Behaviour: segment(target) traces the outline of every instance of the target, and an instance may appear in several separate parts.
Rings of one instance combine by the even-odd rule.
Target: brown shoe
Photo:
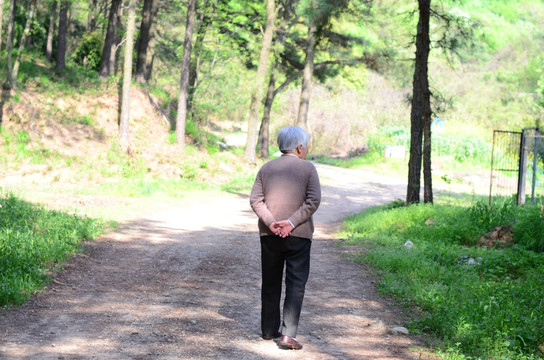
[[[295,350],[299,350],[302,349],[303,346],[294,338],[287,336],[283,335],[280,341],[280,343],[281,345],[287,348]]]

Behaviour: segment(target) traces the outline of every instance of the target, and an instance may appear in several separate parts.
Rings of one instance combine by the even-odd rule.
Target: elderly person
[[[277,140],[282,156],[263,165],[257,175],[250,196],[250,205],[259,218],[258,225],[260,235],[262,266],[262,285],[261,298],[262,302],[261,319],[262,338],[268,340],[281,337],[280,344],[285,347],[298,350],[302,348],[296,337],[303,299],[310,266],[310,251],[314,229],[312,216],[319,206],[321,199],[321,190],[318,174],[314,165],[305,159],[308,151],[309,134],[300,127],[285,127],[280,130]],[[283,320],[280,333],[280,301],[284,266],[286,270],[285,284],[286,290],[283,308]]]

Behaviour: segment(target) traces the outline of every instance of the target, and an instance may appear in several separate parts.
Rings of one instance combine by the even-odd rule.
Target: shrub
[[[524,216],[520,217],[513,229],[514,235],[515,243],[529,250],[537,252],[544,252],[544,223],[543,208],[534,206],[526,206],[520,209],[524,212]]]
[[[100,32],[97,31],[84,35],[81,41],[72,56],[73,61],[78,64],[83,66],[89,69],[97,71],[99,68],[102,54],[103,44],[103,38]]]

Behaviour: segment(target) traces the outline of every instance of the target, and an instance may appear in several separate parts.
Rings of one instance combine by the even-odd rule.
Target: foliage
[[[481,164],[488,164],[490,160],[492,145],[478,137],[470,135],[461,135],[441,133],[433,133],[432,138],[432,153],[437,156],[448,156],[460,163],[470,162]],[[408,149],[410,145],[410,131],[407,127],[391,126],[379,128],[378,132],[370,135],[368,140],[368,144],[370,151],[383,154],[388,146],[401,145]]]
[[[82,250],[82,242],[96,237],[102,233],[104,224],[97,220],[44,209],[19,199],[12,194],[0,196],[0,306],[23,303],[49,279],[51,272],[59,268],[63,262],[72,254]]]
[[[246,84],[253,82],[254,73],[237,71],[242,65],[235,54],[228,54],[228,60],[212,73],[213,86],[201,86],[196,90],[194,103],[195,113],[194,118],[204,120],[216,117],[221,120],[226,119],[235,123],[243,121],[249,108],[250,96]]]
[[[86,68],[91,70],[98,71],[100,64],[102,53],[103,45],[103,41],[102,34],[97,31],[87,34],[85,34],[72,55],[72,58],[75,63],[80,65]]]
[[[538,100],[538,104],[540,107],[544,107],[544,65],[537,70],[539,77],[537,84],[537,91],[540,97]],[[540,65],[544,62],[540,61]],[[542,56],[541,58],[538,60],[542,60]]]
[[[541,225],[527,226],[534,223],[542,224],[540,207],[515,207],[511,201],[491,207],[483,203],[476,203],[469,207],[437,205],[388,206],[376,207],[348,219],[344,224],[349,244],[357,244],[367,249],[361,261],[369,261],[378,271],[381,278],[379,285],[382,292],[394,295],[397,300],[411,310],[413,331],[436,335],[442,342],[440,354],[446,359],[530,359],[544,355],[539,347],[544,341],[544,330],[541,325],[544,321],[544,266],[544,254],[535,244],[543,245]],[[511,225],[513,230],[514,246],[488,247],[478,245],[481,237],[499,225]],[[410,240],[414,247],[402,246]]]
[[[526,215],[516,221],[514,228],[516,242],[525,248],[537,252],[544,252],[544,222],[543,209],[542,204],[540,207],[528,205],[525,206]]]

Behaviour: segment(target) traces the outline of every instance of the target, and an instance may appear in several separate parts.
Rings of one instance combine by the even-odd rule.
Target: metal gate
[[[540,134],[535,127],[518,132],[495,130],[493,136],[493,146],[491,164],[489,204],[498,199],[511,199],[515,196],[517,205],[525,204],[527,198],[533,203],[537,202],[544,203],[544,136]]]
[[[529,200],[534,205],[536,202],[543,203],[544,195],[544,168],[543,164],[544,156],[544,136],[540,134],[537,128],[523,129],[520,153],[520,166],[517,199],[518,205],[523,204]]]
[[[517,185],[519,170],[519,166],[521,138],[522,132],[517,132],[495,130],[493,134],[493,143],[491,163],[490,189],[489,202],[490,206],[493,200],[500,199],[510,198],[517,193]]]

